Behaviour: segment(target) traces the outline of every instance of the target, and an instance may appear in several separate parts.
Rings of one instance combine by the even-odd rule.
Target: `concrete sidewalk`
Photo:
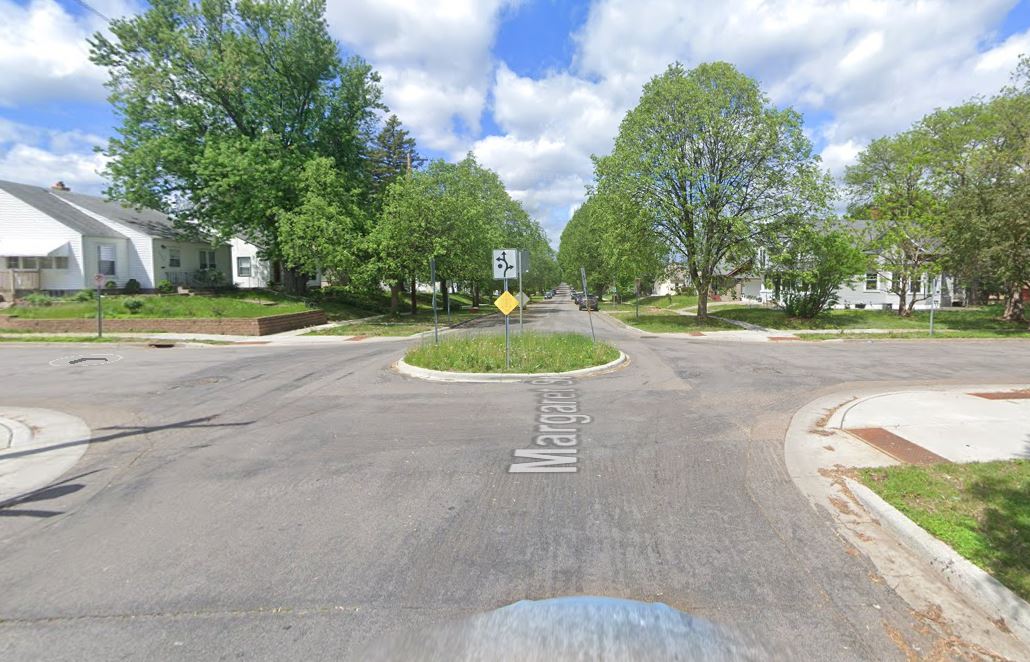
[[[957,462],[979,462],[1030,457],[1030,389],[982,389],[973,388],[938,391],[908,391],[880,394],[859,399],[837,410],[827,421],[826,428],[849,432],[899,461],[908,461],[909,444],[924,450],[946,461]]]
[[[877,389],[860,389],[832,394],[811,402],[796,413],[786,433],[784,452],[788,474],[812,505],[829,513],[842,537],[871,560],[879,574],[916,612],[936,614],[955,634],[1008,659],[1030,659],[1030,605],[928,533],[852,478],[854,469],[907,463],[966,462],[1030,457],[1030,384],[988,385],[943,388],[921,387],[887,392]]]

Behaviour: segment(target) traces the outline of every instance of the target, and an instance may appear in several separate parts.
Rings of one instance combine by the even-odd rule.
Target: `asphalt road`
[[[595,313],[597,335],[617,343],[633,360],[626,369],[574,384],[577,408],[593,420],[579,425],[577,473],[509,474],[514,451],[532,447],[541,395],[532,384],[443,384],[407,379],[388,370],[406,343],[342,342],[338,345],[148,349],[126,346],[0,347],[0,405],[46,407],[81,416],[95,432],[88,453],[61,482],[31,500],[0,510],[0,659],[349,659],[384,635],[461,619],[524,599],[592,595],[660,602],[754,637],[773,658],[903,660],[905,645],[928,651],[936,637],[878,577],[870,564],[836,535],[828,516],[809,506],[785,473],[782,448],[789,417],[806,402],[847,385],[1025,381],[1030,371],[1030,343],[981,341],[832,343],[744,343],[640,337]],[[532,305],[526,321],[531,328],[588,330],[587,317],[569,301]],[[91,352],[116,352],[122,360],[102,365],[51,366],[52,358]]]

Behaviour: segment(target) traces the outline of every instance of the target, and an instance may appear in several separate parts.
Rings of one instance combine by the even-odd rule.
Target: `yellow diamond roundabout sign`
[[[494,305],[506,316],[518,307],[519,304],[517,300],[510,292],[506,291],[494,301]]]

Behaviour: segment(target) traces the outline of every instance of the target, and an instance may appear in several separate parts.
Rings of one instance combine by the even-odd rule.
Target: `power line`
[[[93,7],[83,0],[72,0],[77,4],[88,11],[98,16],[103,19],[109,23],[111,22],[111,19]]]

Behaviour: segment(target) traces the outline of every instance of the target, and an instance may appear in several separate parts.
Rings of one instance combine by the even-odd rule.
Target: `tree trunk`
[[[701,282],[697,288],[698,293],[697,316],[699,324],[707,321],[708,317],[708,312],[707,308],[710,284],[706,282]]]
[[[399,280],[391,283],[390,289],[391,295],[390,310],[391,314],[397,315],[399,307],[400,291],[402,286]]]
[[[307,283],[308,279],[307,275],[296,269],[284,266],[282,272],[284,289],[287,293],[299,295],[304,294],[307,290]]]
[[[899,290],[897,293],[899,297],[898,310],[898,317],[906,317],[910,314],[907,308],[907,299],[909,287],[909,278],[906,276],[901,276],[899,284]]]
[[[448,282],[446,279],[440,279],[440,287],[442,294],[443,298],[441,306],[441,309],[446,310],[448,306],[449,299]]]
[[[1019,285],[1009,287],[1009,294],[1007,298],[1003,318],[1004,320],[1010,322],[1022,322],[1026,321],[1024,317],[1024,308],[1021,289]]]
[[[417,314],[417,286],[416,279],[412,277],[411,282],[410,296],[411,298],[411,311],[412,315]]]

